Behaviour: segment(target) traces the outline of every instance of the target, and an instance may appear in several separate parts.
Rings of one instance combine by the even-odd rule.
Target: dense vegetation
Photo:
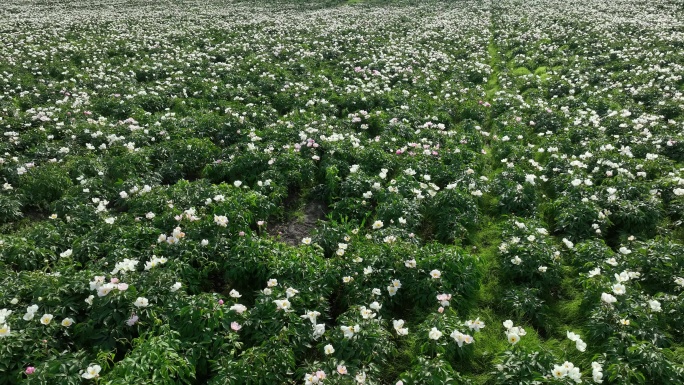
[[[21,0],[0,7],[0,343],[0,384],[575,384],[683,384],[684,378],[684,6],[683,0],[389,1],[266,1],[179,0],[102,2],[94,0],[52,2]]]

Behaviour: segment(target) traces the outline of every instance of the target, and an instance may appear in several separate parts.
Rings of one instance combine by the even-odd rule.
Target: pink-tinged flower
[[[119,279],[114,277],[113,276],[110,280],[111,283],[114,284],[118,283],[119,281]]]
[[[132,314],[132,315],[126,322],[127,325],[129,326],[133,326],[138,322],[139,318],[136,314]]]
[[[221,298],[218,302],[219,305],[223,305],[224,303],[224,302]]]
[[[35,367],[30,366],[26,368],[25,373],[26,375],[30,375],[34,373],[36,369],[35,368]]]
[[[124,291],[128,289],[129,285],[125,283],[119,283],[117,286],[118,290],[120,291]]]
[[[444,307],[441,307],[441,305],[438,309],[439,314],[440,313],[443,313],[444,311]]]
[[[240,237],[245,236],[245,232],[244,231],[240,231],[239,234]]]
[[[337,371],[340,375],[344,375],[348,373],[346,366],[340,365],[337,366]]]
[[[234,331],[239,331],[241,329],[241,325],[240,324],[236,322],[232,322],[231,325],[231,329]]]

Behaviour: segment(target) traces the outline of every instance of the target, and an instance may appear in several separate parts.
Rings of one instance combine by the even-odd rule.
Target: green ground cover
[[[684,6],[681,0],[629,1],[327,1],[127,0],[112,4],[90,0],[48,2],[21,0],[0,8],[0,364],[0,384],[573,384],[683,384],[684,376]]]

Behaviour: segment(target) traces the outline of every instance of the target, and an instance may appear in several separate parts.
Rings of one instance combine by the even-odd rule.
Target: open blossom
[[[299,291],[291,287],[288,287],[286,290],[286,296],[287,298],[291,298],[295,296],[295,295],[299,293]]]
[[[371,309],[366,308],[365,306],[361,306],[360,311],[360,313],[363,319],[371,319],[375,317],[376,315],[376,313],[372,312]]]
[[[356,326],[341,326],[340,328],[344,335],[344,338],[350,339],[351,338],[357,333],[361,330],[359,325],[354,325]]]
[[[568,249],[572,249],[574,246],[573,242],[572,242],[565,238],[563,238],[562,241]]]
[[[520,339],[520,337],[518,334],[514,333],[507,333],[507,338],[508,342],[514,345],[518,343]]]
[[[618,264],[616,258],[610,258],[605,261],[605,262],[610,265],[613,266],[617,266]]]
[[[0,324],[4,324],[6,320],[13,312],[12,310],[6,309],[0,309]]]
[[[276,304],[278,310],[290,311],[291,304],[289,300],[287,299],[282,299],[280,300],[276,300],[272,301]]]
[[[130,318],[126,321],[127,326],[133,326],[138,322],[139,318],[136,314],[132,314]]]
[[[99,374],[102,368],[98,365],[92,365],[91,367],[90,365],[82,375],[82,377],[86,379],[90,379],[99,377]]]
[[[231,322],[231,329],[234,331],[239,331],[241,329],[241,325],[239,323],[235,322]]]
[[[655,300],[649,300],[648,303],[651,310],[655,312],[660,312],[661,310],[661,304],[659,301]]]
[[[182,286],[183,285],[179,282],[176,282],[175,284],[170,287],[170,291],[173,292],[175,292],[179,290]]]
[[[247,310],[246,306],[245,306],[241,304],[235,304],[230,307],[230,310],[237,312],[239,314],[240,314]],[[289,301],[285,300],[286,301],[287,301],[289,307]]]
[[[45,314],[41,317],[40,322],[44,325],[48,325],[51,321],[53,319],[53,315],[51,314]]]
[[[334,347],[330,344],[327,344],[324,348],[324,353],[327,355],[333,354],[335,351]]]
[[[520,341],[520,337],[526,335],[526,331],[522,327],[518,327],[514,326],[512,320],[507,320],[503,322],[503,326],[506,328],[506,332],[505,332],[508,342],[514,345]]]
[[[466,326],[467,326],[472,330],[476,332],[477,332],[481,331],[479,330],[485,327],[485,323],[481,321],[479,317],[474,320],[470,320],[466,321]]]
[[[684,288],[684,278],[682,277],[675,277],[674,280],[675,284],[676,284]]]
[[[143,297],[138,297],[134,303],[134,306],[141,308],[147,307],[149,304],[149,302],[147,298]]]
[[[222,216],[214,215],[214,223],[222,227],[227,227],[228,222],[228,218],[226,216]]]
[[[612,290],[615,295],[622,295],[626,293],[626,290],[625,285],[618,283],[619,284],[615,284],[612,286]]]
[[[372,226],[373,229],[379,229],[383,227],[384,225],[382,221],[378,220],[374,222]]]
[[[435,327],[434,327],[429,331],[428,336],[429,338],[433,340],[437,340],[444,334]]]
[[[408,333],[408,328],[404,328],[404,320],[400,320],[402,319],[398,320],[394,320],[393,323],[394,328],[398,335],[407,335]]]
[[[437,301],[439,301],[441,306],[443,306],[445,307],[450,305],[450,301],[453,295],[444,293],[436,296]]]
[[[10,335],[11,331],[9,326],[5,323],[5,324],[0,325],[0,337],[6,337]]]
[[[579,339],[576,341],[576,349],[581,352],[585,352],[586,350],[587,345],[583,340]]]
[[[316,324],[317,317],[321,315],[321,313],[317,311],[308,311],[303,315],[302,314],[301,318],[308,319],[310,320],[312,324]]]
[[[415,260],[416,259],[413,259],[405,261],[405,266],[408,268],[414,268],[418,265],[417,264]]]
[[[601,295],[601,299],[604,303],[611,304],[617,302],[617,298],[610,294],[606,293],[602,293]]]
[[[61,321],[61,325],[65,327],[67,327],[71,326],[74,322],[75,321],[71,318],[65,318]]]
[[[474,342],[474,340],[472,336],[465,334],[464,334],[457,330],[454,330],[450,335],[451,338],[457,343],[459,347],[462,347],[464,343],[466,344],[470,344]]]
[[[430,272],[430,276],[434,279],[439,279],[441,277],[441,273],[440,271],[435,269]]]
[[[165,257],[158,257],[154,255],[153,255],[151,260],[146,262],[144,268],[145,270],[149,270],[160,265],[166,264],[167,260]]]
[[[592,378],[595,383],[601,383],[603,382],[603,378],[602,365],[597,362],[592,362]]]
[[[112,292],[112,290],[117,289],[118,289],[118,285],[114,285],[113,283],[106,283],[101,286],[97,288],[97,296],[99,297],[103,297]]]
[[[325,324],[315,324],[314,326],[313,324],[313,330],[312,337],[315,341],[316,340],[322,336],[325,332]]]

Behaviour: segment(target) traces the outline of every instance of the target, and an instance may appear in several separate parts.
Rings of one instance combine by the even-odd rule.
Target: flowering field
[[[16,0],[0,9],[0,384],[499,384],[684,384],[684,1],[515,0],[285,1],[172,0],[70,1]]]

